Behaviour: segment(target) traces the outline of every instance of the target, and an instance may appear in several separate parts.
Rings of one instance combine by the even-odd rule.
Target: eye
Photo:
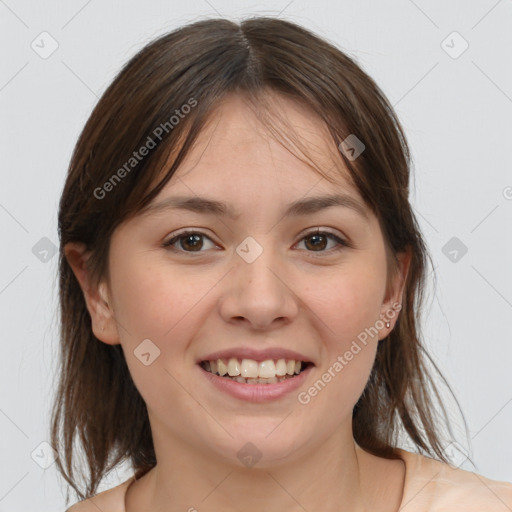
[[[321,231],[318,227],[317,229],[306,234],[299,243],[304,242],[309,252],[329,252],[341,250],[346,247],[350,247],[348,243],[333,233],[326,231]],[[335,245],[327,250],[325,249],[329,241],[334,241]]]
[[[165,247],[169,248],[174,251],[179,252],[191,253],[196,252],[205,252],[200,250],[204,247],[203,238],[209,240],[213,246],[216,246],[208,236],[202,232],[189,230],[177,234],[173,237],[162,244]],[[174,247],[177,243],[181,247],[179,248]]]
[[[199,231],[186,230],[177,234],[162,244],[163,247],[168,248],[175,252],[189,253],[187,254],[205,252],[201,249],[206,249],[218,247],[206,234]],[[346,247],[350,247],[349,243],[339,237],[333,233],[326,231],[322,231],[319,228],[306,234],[299,243],[304,242],[308,253],[309,252],[329,253],[339,251]],[[211,243],[212,247],[205,247],[204,239]],[[325,250],[330,241],[334,242],[334,246]]]

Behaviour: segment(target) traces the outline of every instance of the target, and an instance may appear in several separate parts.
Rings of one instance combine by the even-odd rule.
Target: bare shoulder
[[[67,509],[66,510],[65,512],[91,512],[95,507],[90,499],[87,499],[80,502],[76,503]]]
[[[465,512],[481,511],[492,512],[506,512],[512,510],[512,483],[490,479],[480,474],[452,466],[443,462],[420,455],[399,450],[402,458],[406,463],[407,468],[403,504],[414,500],[415,503],[428,504],[432,510],[449,510],[453,512],[461,510]]]
[[[103,491],[92,497],[76,503],[64,511],[67,512],[96,512],[100,511],[105,512],[125,512],[124,507],[124,500],[127,488],[133,479],[132,477],[119,485],[110,489]]]
[[[76,503],[64,511],[67,512],[97,512],[101,511],[108,512],[112,512],[104,509],[103,498],[102,493],[95,496]],[[117,512],[121,512],[122,509],[113,509]]]

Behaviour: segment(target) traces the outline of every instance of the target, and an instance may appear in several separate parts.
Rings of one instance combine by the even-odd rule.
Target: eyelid
[[[333,236],[348,244],[349,243],[346,237],[338,231],[334,231],[330,228],[320,226],[313,228],[309,228],[300,233],[298,236],[300,238],[299,242],[302,238],[316,234],[328,234]]]
[[[299,235],[299,240],[297,244],[302,242],[306,238],[310,236],[318,234],[326,236],[332,240],[336,240],[337,246],[328,250],[320,251],[305,251],[310,255],[314,257],[320,257],[333,254],[347,248],[353,248],[352,243],[343,235],[332,231],[328,228],[321,227],[317,227],[312,229],[307,230]]]
[[[173,245],[182,237],[189,235],[197,234],[202,235],[210,240],[213,244],[218,245],[212,238],[209,234],[205,232],[198,228],[185,228],[174,233],[173,233],[162,242],[162,247],[171,249],[174,249]],[[178,252],[188,254],[199,254],[206,251],[199,251],[195,252],[191,251],[175,250]]]
[[[306,237],[320,234],[326,236],[337,243],[336,247],[327,250],[319,251],[305,251],[308,253],[317,257],[321,257],[324,255],[335,253],[340,250],[346,248],[351,248],[352,244],[344,236],[332,231],[328,228],[318,227],[313,228],[309,228],[302,232],[298,235],[299,239],[294,245],[294,246],[303,241]],[[198,228],[185,228],[182,230],[174,233],[162,243],[162,248],[167,248],[176,252],[193,256],[206,252],[207,251],[186,251],[174,248],[173,245],[182,237],[189,235],[199,234],[207,238],[213,243],[219,245],[207,233]]]

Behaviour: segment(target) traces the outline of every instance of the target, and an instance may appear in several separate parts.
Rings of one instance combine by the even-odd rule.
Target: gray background
[[[0,223],[3,245],[0,255],[0,304],[3,340],[0,362],[0,511],[64,510],[64,483],[57,476],[48,444],[48,424],[57,350],[57,257],[52,255],[53,244],[58,245],[56,226],[57,204],[74,144],[96,101],[123,64],[149,40],[180,25],[206,16],[236,19],[253,13],[279,16],[302,24],[350,53],[377,82],[395,106],[411,145],[414,161],[411,200],[434,260],[438,286],[431,288],[423,324],[424,339],[460,401],[470,429],[471,446],[462,445],[452,451],[456,464],[494,479],[512,481],[512,373],[509,366],[512,360],[512,179],[510,149],[512,142],[512,1],[338,1],[274,0],[270,2],[231,2],[227,0],[124,2],[89,0],[31,2],[0,0],[0,141]],[[122,467],[103,484],[108,488],[129,475]],[[459,453],[470,449],[476,469]],[[53,44],[59,47],[48,56]]]

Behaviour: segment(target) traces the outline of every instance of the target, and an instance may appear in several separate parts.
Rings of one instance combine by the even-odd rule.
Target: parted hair
[[[103,477],[123,461],[129,462],[138,478],[155,466],[156,460],[146,406],[131,377],[120,345],[108,345],[94,336],[83,292],[63,252],[69,242],[82,242],[91,253],[87,263],[92,282],[97,284],[108,275],[108,258],[111,235],[119,224],[142,211],[167,183],[185,157],[212,112],[228,94],[244,94],[275,136],[288,145],[293,138],[270,121],[275,116],[267,100],[271,91],[302,104],[324,122],[336,148],[352,133],[366,146],[357,159],[348,158],[344,151],[338,151],[340,165],[344,165],[366,204],[377,216],[387,248],[388,279],[398,271],[396,254],[409,249],[412,257],[404,286],[402,306],[394,329],[378,345],[376,358],[366,386],[353,411],[353,437],[366,450],[381,457],[394,458],[401,435],[411,442],[420,452],[446,462],[444,434],[451,431],[448,416],[433,376],[435,372],[443,385],[447,385],[426,349],[418,328],[422,314],[430,257],[409,200],[410,152],[397,115],[379,87],[351,57],[331,43],[292,22],[270,17],[253,17],[237,22],[221,19],[201,20],[181,27],[147,44],[125,64],[94,108],[75,146],[60,200],[58,218],[60,242],[59,271],[60,326],[59,371],[51,418],[51,443],[57,453],[56,467],[81,500],[94,495]],[[144,146],[151,148],[135,161],[132,155]],[[327,180],[333,177],[323,170],[318,170]]]

